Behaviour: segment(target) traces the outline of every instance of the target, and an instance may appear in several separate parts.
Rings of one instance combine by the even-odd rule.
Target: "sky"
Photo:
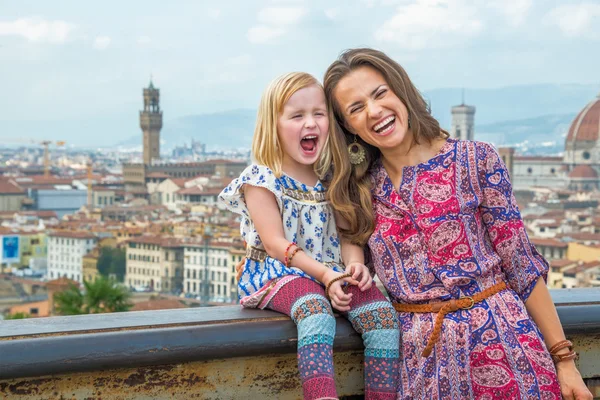
[[[368,46],[382,50],[403,65],[420,91],[451,87],[488,88],[537,83],[575,83],[596,85],[600,84],[600,2],[565,0],[238,0],[205,1],[107,0],[100,2],[47,0],[1,0],[0,6],[0,138],[7,134],[2,132],[2,121],[88,121],[130,118],[132,124],[137,124],[137,112],[142,106],[141,92],[152,76],[155,86],[161,88],[161,103],[166,119],[238,108],[256,108],[263,89],[272,78],[289,71],[306,71],[321,79],[327,67],[343,49]]]

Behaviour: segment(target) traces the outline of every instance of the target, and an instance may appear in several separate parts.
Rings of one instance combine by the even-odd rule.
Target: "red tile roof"
[[[49,237],[60,237],[64,238],[85,239],[96,239],[98,238],[94,235],[87,232],[79,231],[55,231],[48,234]]]
[[[559,240],[550,238],[541,238],[531,237],[530,240],[535,246],[542,246],[551,247],[566,248],[568,247],[568,243],[563,242]]]
[[[25,189],[23,188],[12,179],[8,179],[4,177],[0,177],[0,194],[25,194]]]

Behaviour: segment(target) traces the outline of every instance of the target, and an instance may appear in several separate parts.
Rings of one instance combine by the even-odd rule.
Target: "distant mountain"
[[[465,103],[476,107],[475,121],[478,126],[504,121],[514,121],[552,115],[558,116],[571,114],[575,114],[598,95],[599,89],[597,85],[564,84],[560,85],[550,84],[541,84],[539,85],[526,85],[489,89],[465,89]],[[422,93],[430,101],[433,115],[439,120],[442,127],[449,128],[451,121],[451,107],[462,103],[462,89],[454,88],[450,89],[436,89]]]
[[[465,89],[465,103],[476,106],[476,135],[494,135],[509,143],[516,139],[520,142],[526,139],[546,141],[545,135],[556,137],[573,116],[598,94],[598,85],[566,84],[562,85],[547,84],[514,86],[492,89]],[[77,120],[0,120],[0,144],[23,138],[66,140],[68,145],[112,147],[116,144],[131,147],[141,147],[142,135],[139,126],[138,109],[121,109],[118,114],[97,114],[91,117],[82,117]],[[192,115],[165,120],[161,134],[162,148],[167,149],[190,142],[191,138],[206,144],[209,150],[224,148],[249,147],[253,133],[256,111],[249,109],[233,109],[217,113]],[[458,88],[427,90],[424,95],[431,105],[433,114],[447,130],[451,121],[451,107],[461,103],[462,89]],[[165,116],[176,114],[175,110],[165,109]]]
[[[549,115],[526,119],[504,121],[488,124],[478,125],[476,122],[475,131],[475,139],[489,142],[499,145],[505,145],[518,146],[520,151],[532,154],[541,153],[558,153],[564,151],[566,135],[571,123],[575,117],[576,113],[571,114]]]
[[[243,147],[250,148],[257,111],[248,109],[238,109],[216,113],[185,116],[164,122],[161,137],[162,147],[169,148],[186,143],[190,143],[191,139],[205,143],[209,149],[216,149],[221,148],[225,149]],[[141,131],[139,135],[118,144],[123,146],[141,145]]]

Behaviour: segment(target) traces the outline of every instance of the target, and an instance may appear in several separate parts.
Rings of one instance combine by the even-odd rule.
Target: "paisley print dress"
[[[538,279],[547,275],[548,264],[530,243],[514,197],[505,164],[491,145],[480,142],[448,140],[438,154],[427,162],[404,168],[399,190],[394,187],[381,162],[375,164],[372,170],[375,229],[368,243],[374,270],[386,288],[392,301],[398,303],[421,304],[442,301],[475,294],[503,280],[510,287],[475,305],[472,309],[453,312],[445,317],[440,338],[429,358],[421,355],[431,334],[436,314],[399,312],[399,319],[402,335],[401,388],[398,399],[561,399],[555,368],[538,329],[528,314],[524,305]]]

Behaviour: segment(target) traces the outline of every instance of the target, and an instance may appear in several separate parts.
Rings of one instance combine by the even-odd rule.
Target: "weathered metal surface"
[[[148,329],[140,330],[71,335],[0,341],[0,354],[2,358],[0,365],[0,379],[42,376],[50,374],[103,370],[109,366],[114,368],[169,364],[235,357],[253,356],[278,353],[296,353],[297,334],[295,325],[289,319],[283,320],[269,320],[234,323]],[[360,350],[363,342],[345,318],[337,318],[337,326],[334,350]]]
[[[258,310],[243,310],[239,307],[220,307],[64,317],[0,322],[0,398],[31,399],[123,399],[176,398],[229,399],[267,398],[284,399],[301,398],[296,366],[296,328],[289,318],[277,313]],[[554,295],[561,321],[569,338],[573,340],[581,356],[578,362],[581,373],[596,392],[600,381],[600,290],[577,290]],[[362,342],[347,320],[338,317],[334,349],[339,388],[345,396],[359,395],[362,390]]]
[[[77,399],[95,400],[190,399],[222,400],[227,399],[272,399],[289,400],[302,398],[300,382],[298,375],[295,354],[230,359],[116,370],[108,370],[90,373],[82,373],[34,378],[0,381],[0,398],[6,398],[22,400],[46,399],[50,400]],[[357,351],[335,353],[336,384],[340,396],[360,395],[363,391],[362,384],[362,353]]]

